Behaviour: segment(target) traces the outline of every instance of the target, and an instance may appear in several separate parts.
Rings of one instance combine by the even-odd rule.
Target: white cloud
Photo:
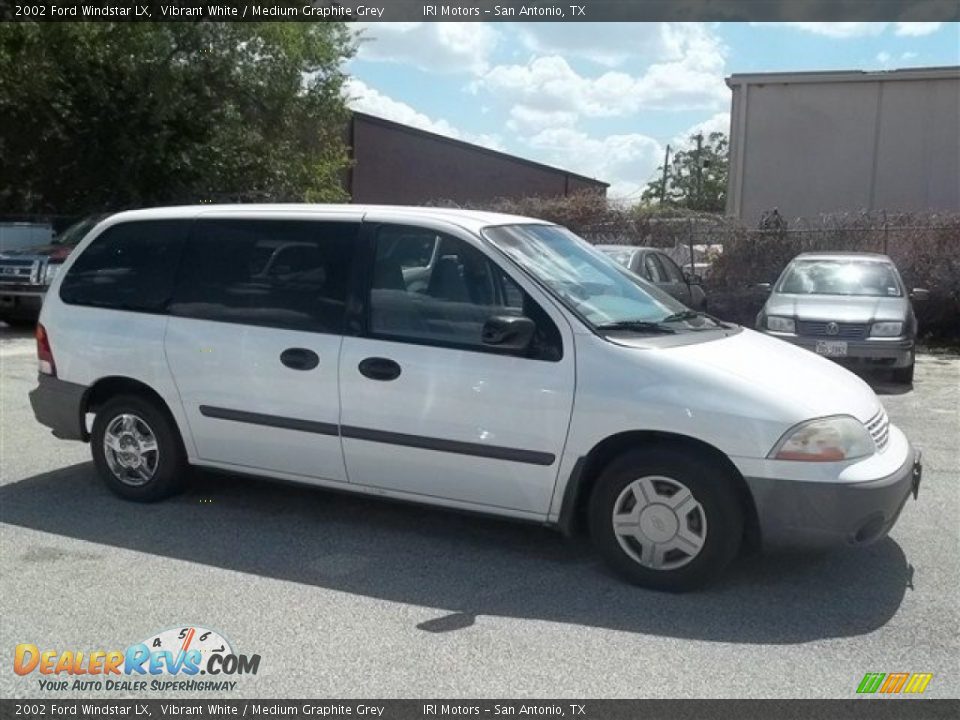
[[[895,34],[901,36],[910,36],[915,37],[928,35],[938,31],[943,24],[942,22],[897,22],[895,25]]]
[[[544,118],[554,118],[570,125],[570,115],[593,117],[621,116],[647,109],[698,109],[723,107],[729,102],[729,92],[723,81],[726,48],[706,27],[696,24],[662,24],[658,29],[658,36],[664,50],[662,61],[652,64],[639,76],[612,70],[594,77],[581,76],[561,55],[537,57],[524,64],[494,66],[471,86],[475,91],[486,90],[494,97],[511,105],[513,117],[532,117],[538,112]]]
[[[641,134],[611,135],[601,138],[592,137],[581,131],[571,128],[551,128],[538,133],[529,139],[528,144],[543,161],[612,184],[607,195],[612,199],[632,198],[637,199],[661,161],[663,150],[660,144],[654,139]]]
[[[917,53],[908,51],[898,55],[894,55],[886,51],[881,51],[876,56],[876,60],[881,67],[886,68],[891,68],[894,64],[909,63],[919,57]]]
[[[541,110],[521,105],[517,105],[510,109],[507,127],[515,132],[522,133],[536,132],[548,127],[568,127],[574,125],[577,119],[577,113],[560,110]]]
[[[666,51],[662,37],[660,23],[572,23],[548,22],[544,23],[524,23],[514,26],[523,45],[529,50],[539,55],[560,54],[566,57],[580,57],[608,67],[618,66],[629,59],[658,57]]]
[[[712,132],[720,132],[729,137],[730,131],[730,112],[718,112],[709,118],[692,126],[686,130],[676,135],[671,142],[671,146],[673,150],[677,150],[686,149],[695,145],[695,140],[691,139],[701,132],[706,140]]]
[[[790,27],[804,31],[828,37],[841,39],[880,35],[886,28],[888,23],[880,22],[773,22],[771,23],[751,23],[751,25],[760,27],[779,26]]]
[[[876,36],[884,33],[892,24],[894,35],[917,37],[932,34],[941,28],[943,22],[898,22],[894,23],[882,22],[803,22],[761,23],[749,23],[754,26],[780,26],[789,27],[832,38],[843,39]]]
[[[502,149],[498,136],[485,134],[475,134],[461,131],[444,119],[433,119],[404,102],[393,99],[355,78],[349,78],[344,87],[344,94],[351,109],[448,137],[474,143],[493,149]]]
[[[499,34],[492,24],[484,23],[376,23],[355,23],[360,39],[357,57],[364,60],[405,63],[430,72],[452,73],[457,72],[482,73],[489,67],[489,59],[499,40]]]

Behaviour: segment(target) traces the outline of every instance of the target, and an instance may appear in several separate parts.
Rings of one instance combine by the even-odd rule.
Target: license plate
[[[844,341],[817,341],[815,350],[817,354],[829,357],[846,357],[848,343]]]

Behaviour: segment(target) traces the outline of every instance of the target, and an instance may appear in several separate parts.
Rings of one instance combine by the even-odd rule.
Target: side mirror
[[[915,288],[909,293],[909,297],[913,300],[918,301],[924,301],[928,299],[929,295],[929,290],[924,288]]]
[[[768,293],[772,292],[772,284],[767,282],[761,283],[755,283],[750,285],[749,287],[762,290]]]
[[[702,277],[698,274],[691,273],[688,271],[684,271],[684,278],[688,285],[702,285]]]
[[[484,345],[509,352],[521,352],[528,349],[532,341],[536,327],[534,322],[525,316],[491,316],[485,323],[482,329],[481,341]]]

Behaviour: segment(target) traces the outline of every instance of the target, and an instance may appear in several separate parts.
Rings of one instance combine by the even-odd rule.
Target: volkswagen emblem
[[[826,334],[833,336],[837,335],[840,329],[839,325],[835,322],[829,322],[826,326]]]

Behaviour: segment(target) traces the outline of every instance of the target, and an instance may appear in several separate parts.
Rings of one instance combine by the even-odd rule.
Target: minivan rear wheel
[[[174,494],[184,486],[187,470],[186,456],[177,430],[170,416],[152,401],[137,395],[123,395],[109,400],[96,412],[91,439],[91,452],[98,471],[110,490],[123,498],[143,502],[152,502]]]
[[[715,578],[737,554],[743,532],[743,513],[730,474],[684,450],[665,447],[629,451],[611,462],[598,478],[591,496],[588,513],[591,535],[601,555],[614,570],[635,584],[652,589],[679,592],[697,588]]]

